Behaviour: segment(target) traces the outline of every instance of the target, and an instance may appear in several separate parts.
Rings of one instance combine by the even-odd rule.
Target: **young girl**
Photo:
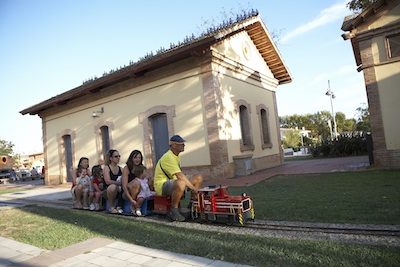
[[[93,178],[91,181],[91,191],[89,194],[90,202],[92,203],[90,206],[90,210],[94,210],[99,211],[100,209],[100,201],[103,196],[103,191],[105,187],[104,185],[103,172],[103,171],[100,165],[95,165],[92,169]],[[93,205],[93,196],[95,198],[95,202]]]
[[[141,188],[140,183],[136,178],[136,176],[134,173],[135,168],[140,165],[143,165],[143,158],[142,153],[138,150],[133,150],[130,154],[126,162],[126,166],[123,168],[122,179],[122,189],[123,193],[122,195],[124,200],[128,201],[132,204],[130,208],[132,214],[135,214],[137,204],[136,200],[138,195]]]
[[[85,169],[86,169],[88,177],[89,176],[91,175],[89,168],[89,159],[86,157],[81,157],[79,160],[77,169],[75,170],[71,167],[72,182],[71,193],[74,200],[75,208],[80,209],[82,209],[82,185],[78,184],[76,180],[78,176],[78,169],[79,167]]]
[[[134,173],[136,177],[135,179],[139,181],[141,188],[138,195],[137,196],[136,203],[136,207],[135,214],[138,216],[142,216],[141,209],[142,204],[144,203],[145,199],[156,194],[152,185],[150,181],[146,178],[147,172],[147,168],[143,165],[139,165],[135,168]]]
[[[83,209],[87,210],[88,209],[89,209],[87,202],[87,196],[88,198],[91,182],[90,178],[87,172],[87,169],[80,166],[79,165],[77,172],[76,184],[81,186],[81,192],[83,199]]]

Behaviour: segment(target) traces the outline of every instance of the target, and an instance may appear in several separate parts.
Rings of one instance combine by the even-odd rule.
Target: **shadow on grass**
[[[25,216],[18,217],[32,217],[28,219],[23,219],[24,223],[41,224],[41,226],[19,234],[22,241],[33,245],[53,250],[95,237],[103,237],[148,247],[172,251],[178,253],[189,254],[213,259],[257,266],[360,266],[361,263],[365,266],[393,266],[400,263],[400,249],[355,245],[325,241],[314,241],[297,239],[293,240],[217,232],[204,231],[195,229],[189,229],[178,227],[179,223],[173,223],[166,225],[155,223],[138,221],[126,216],[76,210],[66,210],[34,206],[24,207]],[[43,247],[44,243],[54,247]]]

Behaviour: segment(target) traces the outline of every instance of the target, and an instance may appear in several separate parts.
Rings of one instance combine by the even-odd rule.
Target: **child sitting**
[[[97,165],[93,166],[92,171],[93,176],[91,180],[91,183],[89,196],[90,206],[90,210],[94,210],[99,211],[100,209],[100,201],[103,196],[104,184],[103,175],[103,171],[100,165]],[[95,198],[95,202],[93,205],[93,196]]]
[[[80,166],[79,166],[77,171],[77,175],[78,174],[76,179],[77,185],[82,185],[83,206],[83,209],[87,210],[88,209],[89,209],[87,202],[87,198],[89,194],[90,187],[91,181],[89,175],[88,177],[87,169]]]
[[[136,208],[135,213],[138,216],[142,216],[141,209],[142,204],[144,203],[145,199],[156,194],[156,193],[153,188],[149,188],[153,186],[151,184],[149,181],[146,177],[147,173],[147,168],[143,165],[139,165],[135,168],[134,173],[136,177],[136,178],[140,183],[141,187],[138,195],[137,196],[135,208]]]

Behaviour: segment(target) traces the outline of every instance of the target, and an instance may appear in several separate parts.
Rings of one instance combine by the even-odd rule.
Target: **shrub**
[[[349,156],[364,155],[368,153],[365,135],[363,132],[344,132],[346,133],[341,133],[337,140],[326,140],[322,142],[314,148],[312,149],[312,153],[314,157],[320,157],[318,156],[329,157],[342,157]]]

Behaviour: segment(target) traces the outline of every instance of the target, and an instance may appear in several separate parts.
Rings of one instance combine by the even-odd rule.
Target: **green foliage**
[[[356,112],[357,117],[356,126],[356,130],[359,131],[369,132],[371,131],[370,118],[370,114],[368,108],[368,106],[364,103],[362,103],[362,106],[356,109],[357,113]]]
[[[334,123],[331,112],[327,111],[320,111],[314,114],[298,115],[298,114],[283,116],[279,117],[280,125],[281,128],[301,129],[310,130],[310,137],[315,143],[322,142],[331,138],[330,129],[328,126],[328,121],[330,121],[333,128]],[[359,131],[368,132],[370,131],[370,123],[368,107],[364,102],[362,106],[357,108],[356,119],[353,118],[347,119],[344,113],[338,111],[335,115],[338,133]]]
[[[0,139],[0,155],[11,155],[13,152],[14,143],[13,145],[11,142],[3,140]]]
[[[350,10],[354,12],[358,12],[363,11],[373,4],[374,3],[378,1],[379,0],[352,0],[346,4],[346,7]]]
[[[285,131],[283,135],[284,135],[282,142],[284,148],[290,148],[297,149],[301,144],[301,136],[298,130],[289,130],[289,131]]]
[[[349,132],[347,133],[343,133],[339,136],[337,140],[332,141],[327,139],[323,141],[318,145],[312,149],[312,153],[315,158],[320,156],[327,157],[342,157],[349,156],[364,155],[368,153],[367,148],[366,140],[365,138],[365,134],[356,132]]]

